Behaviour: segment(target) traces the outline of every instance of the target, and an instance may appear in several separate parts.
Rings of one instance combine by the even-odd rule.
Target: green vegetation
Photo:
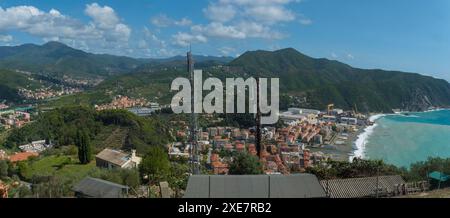
[[[354,159],[353,162],[327,161],[326,164],[316,166],[308,168],[306,172],[314,174],[320,179],[352,178],[363,177],[367,177],[379,175],[400,175],[407,181],[419,181],[428,180],[428,173],[435,171],[439,171],[445,174],[450,174],[450,158],[430,158],[426,161],[418,162],[410,165],[409,169],[403,168],[399,168],[393,165],[387,164],[380,160],[370,160]]]
[[[58,172],[64,168],[71,165],[74,166],[81,166],[77,160],[72,158],[69,156],[55,156],[51,155],[53,156],[49,156],[41,158],[33,159],[27,162],[19,162],[18,166],[21,177],[28,181],[32,181],[38,177],[46,177],[51,176]],[[90,168],[95,167],[95,164],[90,166]],[[65,171],[69,174],[71,172]]]
[[[213,76],[223,80],[227,77],[242,77],[247,78],[253,76],[272,78],[280,78],[281,108],[285,109],[291,105],[295,106],[308,107],[319,109],[325,109],[328,104],[333,103],[338,107],[345,109],[355,109],[362,112],[390,112],[394,108],[398,108],[410,110],[424,110],[431,106],[450,106],[450,84],[443,80],[417,74],[392,71],[358,69],[339,62],[325,59],[315,59],[302,54],[294,49],[283,49],[274,52],[264,51],[257,51],[247,52],[238,58],[229,63],[227,67],[219,68],[204,66],[204,78]],[[183,67],[166,67],[162,68],[139,68],[135,72],[110,78],[105,81],[87,94],[74,95],[64,99],[64,103],[102,101],[105,97],[120,94],[132,97],[142,97],[162,103],[169,103],[174,93],[170,92],[170,84],[175,77],[188,77]]]
[[[163,148],[154,146],[150,148],[148,152],[143,158],[141,163],[139,166],[139,170],[142,176],[147,176],[151,182],[158,182],[166,179],[170,172],[170,162],[167,153]]]
[[[88,164],[92,159],[92,150],[90,140],[88,134],[82,129],[77,131],[77,135],[76,138],[75,143],[78,149],[78,156],[80,163],[84,164]]]
[[[407,169],[400,169],[392,165],[386,164],[382,161],[378,160],[364,160],[355,158],[352,162],[345,162],[328,160],[325,165],[316,165],[313,167],[307,168],[307,173],[311,173],[315,175],[320,179],[325,179],[348,178],[367,177],[379,175],[405,175]]]
[[[75,49],[58,42],[49,42],[43,45],[26,44],[18,46],[10,47],[4,46],[0,48],[0,68],[9,69],[17,69],[37,73],[41,73],[55,77],[61,77],[65,75],[81,79],[90,78],[107,77],[130,72],[134,70],[140,70],[144,71],[149,68],[154,69],[162,69],[170,67],[179,67],[184,69],[185,57],[180,56],[164,59],[138,59],[127,57],[102,54],[94,54]],[[203,66],[208,66],[227,63],[232,59],[229,57],[195,56],[197,62]]]
[[[72,192],[71,190],[72,186],[87,176],[98,178],[125,185],[135,188],[140,184],[139,174],[137,170],[119,169],[112,170],[97,168],[94,161],[88,164],[81,164],[78,162],[76,157],[65,155],[59,151],[58,155],[43,156],[43,157],[33,159],[25,162],[21,162],[15,167],[16,169],[9,170],[9,176],[13,178],[16,173],[20,176],[22,180],[33,183],[33,188],[32,193],[27,194],[39,197],[56,197],[71,196]],[[10,168],[14,168],[12,164]]]
[[[137,149],[138,153],[144,154],[149,147],[156,145],[164,145],[171,139],[168,128],[164,125],[162,121],[155,117],[148,117],[146,118],[137,116],[127,111],[121,110],[102,111],[98,112],[91,108],[79,107],[67,107],[56,109],[52,111],[40,114],[36,121],[20,129],[15,129],[10,133],[5,142],[5,146],[11,149],[15,149],[18,145],[25,144],[31,141],[43,139],[48,139],[54,143],[56,147],[71,145],[76,145],[77,131],[83,129],[92,143],[94,153],[105,147],[103,139],[111,133],[114,129],[121,128],[121,138],[116,146],[125,150]],[[127,143],[124,142],[127,137]]]
[[[101,55],[88,53],[71,48],[61,43],[55,42],[50,42],[41,46],[32,44],[26,44],[15,47],[0,47],[0,67],[7,69],[16,69],[38,73],[45,73],[58,76],[69,75],[76,78],[85,77],[107,76],[113,74],[128,72],[144,62],[143,60],[109,55]]]
[[[8,169],[9,167],[7,161],[3,160],[0,160],[0,179],[2,179],[6,177],[7,175],[8,177]]]
[[[18,93],[19,88],[34,89],[42,87],[37,81],[31,80],[24,74],[13,71],[5,70],[0,69],[0,101],[5,100],[11,102],[21,102],[23,99]]]
[[[246,152],[238,152],[236,156],[234,156],[233,160],[230,165],[229,170],[229,174],[234,175],[253,175],[262,174],[263,172],[261,164],[258,159],[257,157],[253,156]]]
[[[288,93],[294,96],[302,96],[307,98],[307,102],[302,106],[323,109],[330,103],[334,103],[338,107],[346,109],[357,109],[364,112],[383,111],[389,111],[393,108],[400,108],[413,110],[424,109],[429,106],[450,106],[450,84],[443,80],[417,74],[391,71],[375,70],[366,70],[354,68],[342,63],[325,59],[315,59],[302,54],[294,49],[289,48],[272,52],[266,51],[254,51],[245,53],[229,64],[234,71],[259,73],[261,77],[279,77],[281,93]]]

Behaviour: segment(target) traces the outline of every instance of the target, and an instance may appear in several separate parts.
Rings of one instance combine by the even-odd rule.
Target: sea
[[[431,157],[440,157],[445,158],[450,157],[450,110],[434,110],[425,112],[389,114],[376,115],[369,118],[376,123],[366,128],[357,138],[354,144],[354,154],[349,158],[358,157],[365,159],[377,159],[396,166],[409,168],[410,164],[420,161],[424,161]]]

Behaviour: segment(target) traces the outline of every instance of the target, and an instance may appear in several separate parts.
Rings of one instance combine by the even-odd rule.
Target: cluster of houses
[[[293,170],[301,172],[308,168],[331,157],[320,150],[310,148],[316,148],[338,142],[347,140],[346,131],[356,127],[366,121],[362,116],[360,120],[351,113],[338,109],[333,109],[326,112],[322,112],[318,110],[297,108],[289,108],[288,111],[280,113],[280,119],[287,125],[283,128],[265,127],[262,130],[263,145],[260,156],[266,174],[286,174]],[[207,155],[207,157],[203,157],[214,174],[228,174],[228,164],[234,159],[232,155],[221,156],[222,151],[235,152],[247,152],[252,155],[257,155],[255,143],[255,128],[243,129],[232,127],[217,126],[199,130],[197,135],[199,148],[202,154]],[[189,158],[190,154],[191,146],[187,141],[189,134],[189,129],[185,123],[184,128],[175,132],[179,141],[168,145],[169,156],[174,157],[182,157]]]
[[[31,121],[31,117],[30,113],[22,111],[16,110],[2,110],[4,111],[0,111],[0,125],[2,125],[5,129],[16,128],[20,128]]]
[[[46,140],[39,140],[37,141],[32,141],[32,142],[28,144],[20,145],[19,148],[24,152],[31,152],[40,153],[52,147],[53,145],[52,146],[51,142],[47,142]]]
[[[119,96],[114,97],[114,98],[111,103],[100,105],[94,105],[95,109],[99,111],[103,110],[116,109],[124,109],[136,107],[144,107],[149,105],[150,103],[145,99],[144,98],[134,99],[127,96],[117,95]]]
[[[58,90],[53,88],[51,86],[43,88],[34,90],[30,90],[22,88],[19,89],[19,95],[20,95],[27,99],[40,100],[42,100],[57,97],[59,96],[68,95],[81,92],[82,91],[80,88],[66,87],[62,87]]]

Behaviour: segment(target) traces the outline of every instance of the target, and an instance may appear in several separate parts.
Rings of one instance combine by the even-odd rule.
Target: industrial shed
[[[325,191],[320,184],[316,176],[311,174],[295,174],[286,176],[284,175],[194,175],[189,178],[188,184],[184,198],[321,198],[326,197]]]
[[[393,176],[389,176],[369,177],[360,178],[340,179],[324,180],[320,181],[320,182],[328,196],[332,198],[362,198],[375,197],[377,194],[377,180],[378,182],[378,197],[388,196],[394,193],[397,185],[404,184],[405,182],[402,177],[398,175]]]

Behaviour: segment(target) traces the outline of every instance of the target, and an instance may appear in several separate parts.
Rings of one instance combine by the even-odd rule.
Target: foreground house
[[[189,179],[186,191],[185,198],[323,198],[327,196],[319,181],[315,175],[309,174],[295,174],[293,175],[225,175],[192,175]]]
[[[98,167],[111,169],[116,168],[122,168],[126,169],[137,168],[137,167],[140,163],[142,159],[141,157],[136,156],[136,151],[132,149],[132,153],[130,154],[125,153],[121,151],[110,149],[107,148],[102,151],[96,155],[96,166]]]
[[[75,196],[79,198],[126,198],[128,195],[129,187],[96,178],[87,177],[81,181],[71,189],[75,192]]]

